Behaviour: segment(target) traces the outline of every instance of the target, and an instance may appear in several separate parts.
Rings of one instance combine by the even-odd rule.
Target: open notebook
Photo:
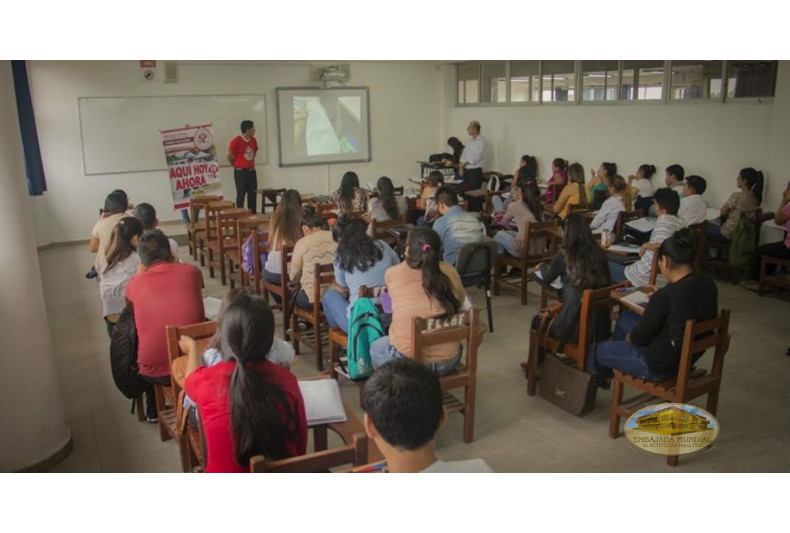
[[[623,301],[628,303],[634,306],[639,308],[644,309],[649,301],[649,295],[639,290],[635,290],[626,296],[622,298]]]
[[[337,422],[343,422],[347,420],[340,394],[337,381],[333,379],[317,379],[315,380],[299,380],[299,385],[304,401],[308,426]]]
[[[552,288],[559,290],[562,290],[563,286],[562,281],[560,277],[558,277],[550,284]],[[541,280],[543,279],[540,269],[535,269],[534,273],[537,278]]]

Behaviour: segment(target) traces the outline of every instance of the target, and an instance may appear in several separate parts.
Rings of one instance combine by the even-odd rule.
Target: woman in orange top
[[[573,163],[569,168],[568,174],[569,180],[569,184],[564,187],[559,197],[552,207],[553,212],[559,216],[563,221],[567,218],[571,205],[587,205],[587,199],[586,190],[584,184],[584,169],[582,165],[578,163]]]

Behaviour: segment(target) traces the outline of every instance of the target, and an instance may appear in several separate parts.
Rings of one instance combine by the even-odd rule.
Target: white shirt
[[[590,227],[594,233],[601,233],[605,230],[613,231],[617,220],[618,214],[623,211],[626,211],[622,197],[618,195],[609,198],[602,204],[601,208],[591,222]]]
[[[634,179],[631,184],[631,186],[637,188],[639,192],[638,192],[637,196],[644,198],[652,198],[654,194],[653,185],[649,179]]]
[[[106,264],[102,267],[100,279],[100,293],[103,309],[103,316],[107,316],[121,313],[126,304],[125,291],[128,281],[135,276],[140,264],[140,258],[138,252],[133,252],[125,259],[115,264],[112,269],[106,271]]]
[[[493,471],[487,463],[481,459],[474,459],[472,460],[447,462],[439,460],[427,468],[419,473],[493,473]]]
[[[485,161],[486,139],[480,134],[477,138],[469,137],[460,159],[460,163],[468,163],[465,168],[473,169],[478,168],[483,169]]]
[[[698,224],[706,220],[707,218],[707,206],[701,195],[697,194],[694,194],[690,196],[681,198],[680,205],[678,213],[678,217],[682,219],[687,225]]]

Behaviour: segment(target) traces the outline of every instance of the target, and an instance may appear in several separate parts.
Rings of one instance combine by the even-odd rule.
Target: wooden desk
[[[261,212],[264,213],[266,212],[266,207],[276,208],[278,201],[278,196],[282,195],[287,189],[282,188],[278,189],[268,188],[263,189],[257,189],[256,193],[261,195]]]
[[[471,198],[484,198],[486,195],[487,189],[483,188],[479,189],[463,192],[464,196]]]
[[[641,316],[644,312],[644,307],[632,303],[623,299],[634,292],[640,292],[649,295],[656,291],[651,287],[639,287],[637,288],[629,287],[625,289],[615,289],[611,294],[612,298],[620,304],[621,308],[625,307]]]

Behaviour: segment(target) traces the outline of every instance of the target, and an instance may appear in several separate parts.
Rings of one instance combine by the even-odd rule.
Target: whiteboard
[[[167,166],[160,131],[189,125],[212,124],[220,166],[228,166],[226,156],[228,143],[239,133],[241,120],[252,120],[255,124],[259,152],[256,158],[256,164],[266,164],[268,160],[265,94],[252,95],[155,96],[131,97],[80,97],[78,101],[84,170],[86,175],[138,172],[165,170]]]

